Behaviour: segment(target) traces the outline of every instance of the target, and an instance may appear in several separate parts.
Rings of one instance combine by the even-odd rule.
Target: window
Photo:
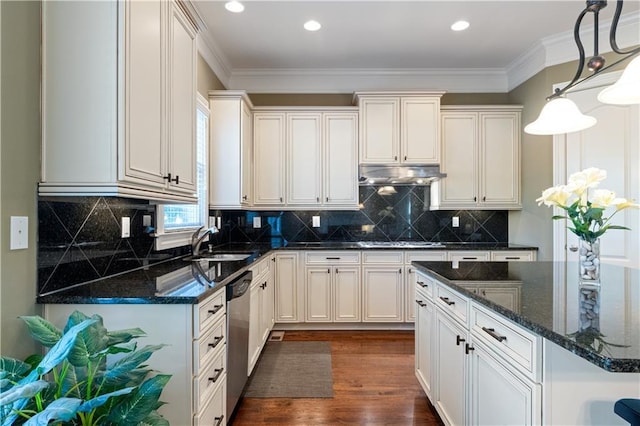
[[[171,248],[189,244],[191,235],[196,229],[207,224],[208,217],[207,172],[207,156],[209,117],[209,112],[206,100],[198,94],[198,100],[196,114],[197,164],[197,188],[198,204],[168,204],[158,205],[156,218],[157,224],[156,241],[155,246],[156,250]]]

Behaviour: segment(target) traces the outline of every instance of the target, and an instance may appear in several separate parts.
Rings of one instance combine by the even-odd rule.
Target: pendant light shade
[[[527,125],[524,129],[525,133],[536,135],[548,135],[568,133],[584,130],[595,125],[597,121],[596,118],[582,114],[574,102],[564,97],[556,97],[546,103],[537,119],[533,122]]]
[[[640,104],[640,57],[635,57],[628,65],[621,76],[616,83],[602,90],[598,96],[598,101],[608,104],[621,105]]]

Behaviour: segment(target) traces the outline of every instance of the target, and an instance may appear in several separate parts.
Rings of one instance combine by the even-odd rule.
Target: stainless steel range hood
[[[428,185],[432,182],[440,179],[446,177],[446,174],[440,172],[439,165],[389,165],[368,164],[359,166],[359,185],[364,186],[397,185]]]

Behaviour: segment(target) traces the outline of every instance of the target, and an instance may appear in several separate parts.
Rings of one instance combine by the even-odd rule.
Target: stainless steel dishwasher
[[[248,378],[248,347],[250,312],[250,294],[249,290],[252,279],[252,272],[248,271],[226,286],[227,312],[227,415],[230,420],[238,401],[242,395],[243,390]]]

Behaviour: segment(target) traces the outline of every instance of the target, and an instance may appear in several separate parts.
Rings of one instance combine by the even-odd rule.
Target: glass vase
[[[586,283],[584,282],[579,284],[579,332],[590,332],[599,333],[600,329],[600,285],[597,283]]]
[[[598,239],[592,242],[586,241],[588,240],[579,239],[579,282],[587,284],[600,284],[600,240]]]

